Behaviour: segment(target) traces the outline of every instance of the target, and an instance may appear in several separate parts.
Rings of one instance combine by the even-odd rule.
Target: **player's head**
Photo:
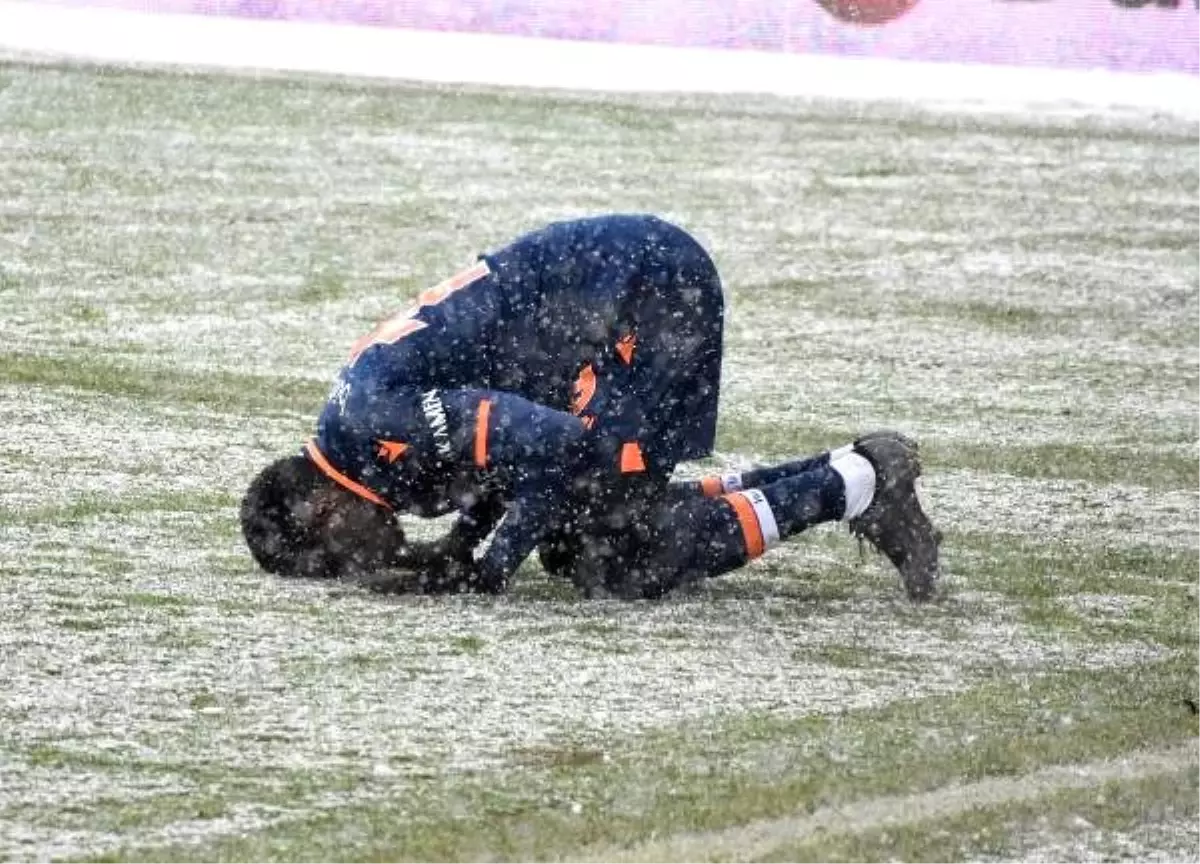
[[[278,460],[266,466],[251,483],[241,503],[240,518],[244,539],[260,567],[277,575],[325,578],[364,575],[392,563],[404,542],[403,534],[392,513],[330,481],[308,458],[300,455]]]

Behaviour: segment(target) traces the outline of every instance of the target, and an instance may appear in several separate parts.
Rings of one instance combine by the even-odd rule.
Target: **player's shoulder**
[[[640,239],[668,232],[681,230],[654,214],[633,212],[613,212],[559,223],[562,232],[571,235],[585,243],[608,239],[617,240]]]
[[[657,215],[641,212],[612,212],[568,219],[552,221],[518,236],[507,248],[516,248],[532,246],[574,245],[594,243],[597,239],[652,235],[658,233],[683,230]]]

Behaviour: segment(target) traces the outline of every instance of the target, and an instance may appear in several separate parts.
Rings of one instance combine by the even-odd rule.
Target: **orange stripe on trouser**
[[[352,480],[337,470],[332,465],[320,451],[312,439],[305,446],[305,450],[308,456],[322,473],[339,485],[375,504],[391,509],[387,502],[378,495],[362,485]]]
[[[732,506],[736,514],[742,530],[748,558],[757,558],[765,552],[765,544],[763,532],[753,506],[743,493],[733,493],[722,496],[724,500]]]
[[[474,464],[479,468],[486,468],[487,462],[488,440],[488,424],[491,406],[490,400],[484,399],[479,404],[477,411],[474,444]]]

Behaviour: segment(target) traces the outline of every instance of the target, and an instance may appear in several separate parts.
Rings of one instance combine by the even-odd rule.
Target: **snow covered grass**
[[[6,600],[0,607],[0,858],[572,857],[680,832],[721,830],[814,807],[941,789],[949,784],[1174,744],[1193,736],[1197,645],[1197,146],[1194,129],[1161,119],[984,118],[761,99],[573,96],[297,79],[150,74],[75,67],[0,65],[0,577]],[[236,534],[236,500],[258,466],[302,441],[348,344],[380,315],[472,257],[545,220],[606,210],[654,210],[689,226],[712,250],[732,296],[719,455],[708,468],[811,452],[880,424],[916,432],[926,448],[928,502],[946,532],[946,597],[930,608],[910,608],[888,568],[830,527],[796,540],[747,570],[659,604],[585,603],[530,565],[511,598],[382,599],[328,586],[279,582],[255,571]],[[1176,793],[1147,778],[1129,782],[1158,808],[1055,797],[1042,823],[1015,811],[906,831],[902,848],[913,857],[1196,855]],[[804,854],[889,855],[887,841],[870,834],[805,841]]]

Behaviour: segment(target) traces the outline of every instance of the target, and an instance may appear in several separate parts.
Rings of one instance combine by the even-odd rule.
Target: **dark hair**
[[[307,457],[300,455],[273,461],[254,479],[241,502],[240,517],[243,535],[253,557],[263,569],[278,575],[324,578],[360,577],[395,563],[404,551],[404,533],[390,509],[360,497],[331,481]]]
[[[330,482],[303,454],[276,460],[264,468],[251,483],[241,502],[240,519],[244,538],[254,559],[266,571],[280,575],[294,575],[297,571],[297,563],[302,553],[317,540],[309,522],[299,517],[300,508],[310,503],[314,491]]]

